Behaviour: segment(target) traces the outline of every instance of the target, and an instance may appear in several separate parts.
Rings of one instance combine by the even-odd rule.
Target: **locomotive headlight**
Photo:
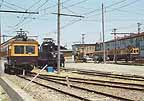
[[[10,49],[13,47],[9,46],[9,50]]]
[[[56,56],[57,55],[53,54],[53,57],[56,58]]]

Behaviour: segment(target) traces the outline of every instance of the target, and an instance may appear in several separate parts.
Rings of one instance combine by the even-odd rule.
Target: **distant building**
[[[72,46],[73,54],[76,55],[78,53],[83,53],[84,56],[90,56],[90,57],[94,55],[92,54],[96,51],[95,50],[96,45],[94,44],[75,44],[73,45]]]
[[[140,57],[142,58],[143,57],[144,59],[144,32],[143,32],[139,34],[134,34],[122,37],[117,38],[116,41],[116,48],[118,49],[121,48],[119,49],[131,47],[139,48],[140,52]],[[106,48],[104,49],[108,50],[115,49],[115,40],[109,40],[111,41],[107,41],[105,42],[105,46]],[[103,43],[99,43],[101,44],[96,44],[96,51],[104,50],[103,49]]]
[[[71,50],[60,50],[62,51],[60,52],[64,54],[65,62],[74,62],[74,57],[72,53],[74,52]]]

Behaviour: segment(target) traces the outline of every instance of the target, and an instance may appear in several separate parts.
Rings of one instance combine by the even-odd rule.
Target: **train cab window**
[[[14,47],[15,49],[15,54],[24,54],[24,46],[16,46]]]
[[[35,52],[35,46],[26,46],[26,54],[34,54]]]
[[[134,53],[136,53],[136,50],[134,50]]]

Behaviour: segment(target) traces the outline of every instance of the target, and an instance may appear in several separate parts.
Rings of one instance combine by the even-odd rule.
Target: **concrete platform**
[[[124,74],[139,75],[144,76],[144,66],[140,66],[128,65],[124,65],[110,64],[103,64],[89,63],[66,63],[65,68],[71,68],[84,69],[93,70],[105,72],[110,72],[120,74]]]
[[[2,76],[0,78],[0,84],[1,86],[5,91],[9,97],[10,99],[10,101],[36,101],[23,90],[7,79],[6,77]]]

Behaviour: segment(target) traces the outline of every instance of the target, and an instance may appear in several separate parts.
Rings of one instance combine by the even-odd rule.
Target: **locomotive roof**
[[[16,40],[16,37],[14,37],[2,43],[1,45],[6,45],[12,43],[24,43],[22,44],[27,43],[37,43],[39,42],[33,39],[29,39],[25,41],[20,40]]]

